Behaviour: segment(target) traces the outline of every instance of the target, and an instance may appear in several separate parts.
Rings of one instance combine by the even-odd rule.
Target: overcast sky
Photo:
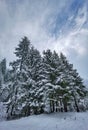
[[[15,48],[23,36],[28,36],[29,40],[30,39],[32,44],[41,52],[45,49],[50,48],[51,50],[55,50],[59,53],[62,52],[66,55],[69,61],[74,64],[74,68],[76,68],[83,79],[88,79],[88,0],[0,0],[0,60],[5,57],[6,57],[8,62],[14,60],[15,56],[13,53]]]

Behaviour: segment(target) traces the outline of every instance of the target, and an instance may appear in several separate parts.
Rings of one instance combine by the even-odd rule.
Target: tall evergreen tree
[[[20,109],[21,116],[25,114],[27,114],[27,112],[21,113],[22,110],[23,112],[24,106],[24,100],[25,100],[23,95],[25,95],[25,93],[24,86],[28,84],[24,83],[26,82],[28,77],[27,77],[25,69],[25,67],[27,63],[28,55],[30,48],[30,42],[27,37],[24,37],[20,43],[19,43],[17,48],[15,49],[15,53],[18,59],[15,61],[9,64],[12,66],[11,77],[9,82],[11,83],[8,85],[11,90],[9,94],[9,96],[8,100],[10,101],[8,105],[7,114],[8,112],[9,116],[13,116],[13,115],[15,116],[17,111],[16,110],[16,109]],[[17,95],[19,95],[20,92],[20,96],[18,98]]]
[[[80,98],[86,94],[86,91],[81,78],[77,72],[75,72],[77,71],[73,69],[73,65],[68,63],[68,62],[65,56],[61,53],[60,57],[61,61],[61,66],[63,66],[63,74],[61,78],[61,82],[60,83],[63,88],[64,88],[63,93],[63,100],[64,110],[67,111],[67,106],[70,100],[72,103],[72,100],[74,100],[75,108],[76,106],[76,111],[79,112],[78,101],[79,96]]]
[[[59,57],[58,55],[54,50],[53,54],[50,50],[46,50],[48,51],[44,52],[43,62],[44,64],[44,70],[45,84],[44,83],[45,89],[45,94],[46,92],[45,101],[48,103],[46,103],[50,109],[51,112],[57,111],[57,108],[56,108],[58,104],[58,100],[57,91],[60,87],[60,86],[56,84],[57,77],[59,73],[60,69],[59,71]]]
[[[36,114],[41,110],[43,106],[42,105],[42,94],[41,96],[39,91],[40,89],[40,82],[42,82],[40,76],[41,78],[42,70],[41,72],[42,67],[41,56],[38,50],[34,49],[34,47],[32,47],[29,52],[28,55],[28,59],[27,64],[25,68],[26,71],[28,76],[28,80],[30,83],[30,79],[29,81],[30,78],[32,82],[31,86],[31,90],[28,90],[31,96],[30,101],[30,106],[34,113]]]

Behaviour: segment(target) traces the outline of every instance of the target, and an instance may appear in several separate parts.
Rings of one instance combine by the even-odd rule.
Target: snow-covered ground
[[[88,130],[88,112],[84,112],[86,113],[59,113],[49,114],[35,115],[23,118],[16,120],[8,121],[4,121],[0,122],[0,130]]]
[[[6,108],[4,104],[3,106],[3,102],[0,102],[0,121],[5,120],[6,114]]]

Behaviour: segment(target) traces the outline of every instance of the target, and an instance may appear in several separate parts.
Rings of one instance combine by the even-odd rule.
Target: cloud
[[[84,5],[83,7],[79,9],[78,14],[78,15],[75,20],[76,24],[77,25],[79,29],[81,29],[83,25],[84,25],[87,20],[88,16],[87,7],[87,5]]]
[[[87,8],[88,7],[84,6],[78,10],[78,13],[75,18],[76,19],[72,19],[74,18],[73,15],[69,18],[67,19],[70,19],[70,22],[74,20],[74,24],[75,23],[74,27],[70,29],[70,28],[67,30],[64,31],[67,33],[60,34],[62,35],[58,38],[56,40],[55,50],[59,51],[63,51],[66,55],[70,55],[70,53],[69,49],[73,49],[74,53],[76,53],[78,57],[79,57],[83,56],[88,55],[88,51],[87,53],[88,47],[88,43],[87,45],[88,39],[88,28],[85,28],[84,25],[87,21],[88,19],[87,12]],[[68,26],[68,21],[65,26],[69,27]]]
[[[9,61],[13,59],[13,51],[15,47],[16,46],[17,46],[19,39],[25,35],[29,37],[35,47],[39,47],[37,48],[41,51],[49,47],[53,38],[51,37],[51,33],[52,29],[50,28],[54,28],[56,19],[58,13],[62,11],[62,9],[67,5],[67,1],[69,0],[64,0],[64,2],[55,0],[54,2],[50,2],[50,0],[42,0],[42,3],[41,0],[40,0],[33,2],[32,0],[20,1],[18,2],[17,0],[14,2],[8,0],[8,3],[6,0],[0,1],[0,14],[1,18],[0,27],[1,27],[0,34],[0,47],[2,51],[0,53],[1,57],[7,57],[7,58]],[[46,44],[47,43],[49,44]]]
[[[74,0],[53,0],[36,0],[14,0],[7,0],[2,0],[4,1],[0,1],[0,59],[4,57],[6,57],[8,62],[13,61],[11,60],[15,59],[15,55],[13,53],[20,39],[24,36],[28,36],[34,46],[41,52],[45,49],[51,48],[50,49],[52,50],[56,50],[58,53],[63,52],[71,61],[73,60],[76,65],[76,61],[80,59],[83,62],[83,58],[88,56],[88,51],[87,53],[88,47],[88,43],[87,45],[88,39],[88,23],[87,25],[88,19],[88,9],[85,1],[82,6],[77,7],[77,11],[75,12],[76,9],[72,9],[71,7],[74,2]]]

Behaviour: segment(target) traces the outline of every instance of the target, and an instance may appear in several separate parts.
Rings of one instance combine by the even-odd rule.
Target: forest
[[[2,102],[5,107],[6,113],[6,119],[11,119],[23,117],[28,116],[34,114],[48,113],[57,112],[69,112],[78,111],[76,112],[84,111],[88,110],[88,100],[87,102],[88,92],[85,85],[84,87],[83,79],[80,76],[76,69],[74,69],[73,64],[69,63],[69,62],[63,52],[59,54],[55,51],[51,51],[50,49],[44,50],[42,54],[32,45],[29,39],[25,36],[21,40],[16,48],[14,53],[16,56],[16,60],[13,61],[9,64],[11,68],[7,68],[6,61],[6,59],[3,59],[0,63],[0,102]]]

